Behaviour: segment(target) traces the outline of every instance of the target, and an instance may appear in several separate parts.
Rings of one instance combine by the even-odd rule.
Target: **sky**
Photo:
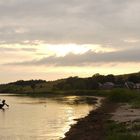
[[[18,80],[40,79],[49,80],[54,80],[64,78],[71,76],[87,77],[98,73],[106,75],[109,74],[120,74],[138,72],[140,71],[140,1],[138,0],[0,0],[0,83],[5,83]]]

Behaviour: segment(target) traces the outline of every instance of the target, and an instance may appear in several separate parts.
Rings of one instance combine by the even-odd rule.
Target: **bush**
[[[140,97],[140,94],[139,94],[135,91],[124,89],[118,89],[116,90],[112,90],[110,95],[109,96],[109,100],[115,102],[131,102],[135,100],[137,100],[138,97]]]

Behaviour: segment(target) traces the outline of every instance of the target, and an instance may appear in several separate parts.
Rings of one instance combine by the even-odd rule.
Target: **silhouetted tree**
[[[105,76],[104,75],[100,75],[99,73],[96,74],[91,77],[93,78],[97,81],[96,82],[100,83],[104,83],[105,81]]]
[[[110,74],[106,76],[105,77],[105,81],[108,82],[113,82],[114,84],[115,80],[115,76],[111,74]]]

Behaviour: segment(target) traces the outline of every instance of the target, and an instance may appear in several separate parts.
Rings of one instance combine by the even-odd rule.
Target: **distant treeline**
[[[68,78],[61,82],[60,82],[53,86],[54,89],[63,90],[68,90],[83,89],[87,90],[98,89],[105,83],[109,82],[114,84],[117,87],[124,87],[125,82],[129,81],[130,82],[136,83],[140,83],[140,73],[136,73],[136,74],[123,75],[115,76],[111,74],[105,76],[105,75],[96,74],[91,77],[87,78],[71,77]]]
[[[30,86],[38,84],[46,83],[46,81],[44,80],[30,80],[26,81],[22,80],[18,80],[20,81],[13,82],[8,84],[20,86]]]
[[[123,75],[118,75],[116,76],[111,74],[107,75],[104,75],[96,74],[91,77],[86,78],[72,77],[67,78],[54,81],[36,80],[29,80],[27,81],[21,80],[14,82],[6,84],[1,84],[0,87],[0,92],[7,93],[7,92],[12,93],[21,93],[42,92],[60,90],[92,90],[101,88],[101,85],[108,82],[112,83],[117,87],[123,88],[126,82],[140,83],[140,72],[138,73],[129,74]]]

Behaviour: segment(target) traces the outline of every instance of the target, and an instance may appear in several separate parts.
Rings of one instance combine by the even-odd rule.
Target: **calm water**
[[[75,123],[73,119],[75,119],[86,116],[93,107],[87,104],[73,104],[75,100],[76,99],[81,97],[74,96],[49,98],[38,98],[24,97],[16,96],[0,95],[0,99],[5,99],[10,106],[9,109],[5,107],[5,110],[0,109],[0,140],[59,140],[59,139],[64,137],[64,133],[68,131],[70,127],[71,124]]]

